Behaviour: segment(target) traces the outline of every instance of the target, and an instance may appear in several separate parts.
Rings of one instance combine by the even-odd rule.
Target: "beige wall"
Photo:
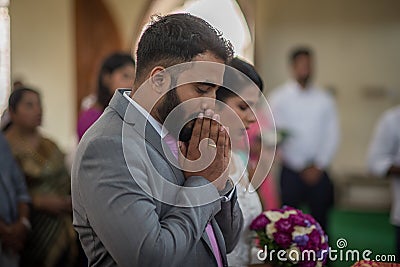
[[[340,116],[342,132],[341,144],[332,168],[338,172],[365,172],[365,155],[374,124],[384,109],[400,102],[400,80],[399,76],[400,64],[400,17],[397,12],[400,8],[400,2],[395,0],[354,0],[350,1],[344,0],[327,1],[311,0],[257,0],[256,31],[256,64],[266,82],[268,91],[285,81],[288,77],[288,69],[287,58],[288,52],[294,45],[310,45],[316,52],[317,67],[316,80],[317,84],[335,88],[337,92],[337,103]],[[366,98],[363,93],[366,87],[374,89],[384,88],[384,90],[392,88],[398,94],[396,98],[392,96],[386,96],[378,98]]]
[[[74,50],[73,15],[73,0],[43,0],[39,1],[23,0],[11,0],[10,6],[11,28],[11,67],[12,79],[21,78],[28,85],[39,89],[42,94],[44,110],[43,127],[43,132],[55,140],[67,152],[75,141],[75,77],[74,62],[75,54]]]

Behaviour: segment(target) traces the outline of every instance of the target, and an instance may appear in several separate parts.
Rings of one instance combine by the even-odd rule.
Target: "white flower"
[[[275,211],[268,211],[264,212],[264,213],[268,219],[272,222],[275,222],[281,219],[282,218],[284,218],[284,216],[281,212]]]
[[[273,234],[278,231],[276,229],[275,227],[275,223],[274,222],[270,222],[266,227],[266,232],[269,239],[273,239]]]
[[[298,226],[294,226],[294,231],[292,233],[292,238],[296,237],[297,236],[301,236],[306,234],[310,234],[312,231],[312,230],[316,228],[313,224],[312,226],[307,228],[308,227]]]
[[[287,218],[292,214],[295,215],[297,215],[297,211],[295,210],[289,210],[284,212],[284,216],[282,217]]]
[[[297,211],[295,210],[288,210],[283,213],[278,211],[268,211],[264,212],[264,214],[270,221],[275,222],[280,220],[281,219],[285,219],[289,217],[292,214],[296,215],[297,213]]]

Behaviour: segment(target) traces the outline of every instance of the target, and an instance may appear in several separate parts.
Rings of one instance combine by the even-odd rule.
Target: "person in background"
[[[9,111],[6,109],[1,116],[0,123],[0,129],[4,130],[9,126],[10,122],[10,120]],[[24,86],[23,82],[21,80],[17,80],[13,82],[13,86],[12,91],[22,87]]]
[[[32,199],[32,205],[31,218],[32,230],[28,236],[25,248],[21,256],[21,266],[37,267],[72,266],[77,252],[76,247],[76,236],[72,226],[71,213],[70,178],[64,163],[64,156],[56,144],[48,138],[43,137],[38,128],[41,124],[42,118],[42,107],[39,93],[32,89],[24,87],[12,92],[9,99],[9,109],[11,124],[5,132],[5,136],[10,146],[11,150],[26,178],[29,193]]]
[[[221,121],[236,122],[231,125],[229,129],[230,135],[233,143],[240,144],[245,136],[245,130],[249,128],[252,124],[256,123],[256,118],[253,111],[258,101],[263,89],[263,83],[261,78],[252,65],[236,57],[232,59],[229,65],[236,70],[240,71],[242,75],[235,71],[225,70],[224,84],[228,87],[220,87],[217,92],[216,99],[220,101],[216,105],[216,113],[221,114]],[[258,251],[253,241],[253,236],[249,228],[252,221],[255,218],[262,212],[262,206],[258,195],[251,184],[246,161],[241,155],[241,151],[233,149],[229,169],[229,176],[236,185],[238,201],[243,213],[243,229],[238,243],[233,251],[228,256],[228,266],[248,266],[252,264],[261,263],[253,252]],[[240,122],[235,118],[233,113],[229,113],[228,110],[232,110],[239,118]],[[255,84],[250,83],[251,80]],[[246,76],[250,79],[249,81]]]
[[[0,132],[0,267],[15,267],[19,266],[19,256],[25,244],[26,237],[31,227],[29,219],[29,210],[30,198],[28,194],[25,182],[25,178],[23,175],[14,159],[8,144],[4,137]]]
[[[368,166],[371,173],[380,177],[392,177],[392,194],[393,200],[391,210],[391,223],[395,226],[396,236],[396,250],[397,262],[400,262],[400,122],[400,106],[387,110],[377,124],[369,149],[368,158]]]
[[[328,174],[328,169],[337,149],[339,141],[339,127],[335,103],[330,95],[312,84],[313,66],[313,56],[311,50],[307,48],[296,48],[290,55],[291,68],[294,80],[288,82],[274,91],[270,98],[270,104],[275,120],[277,130],[287,131],[288,136],[281,146],[282,167],[280,180],[282,204],[298,208],[305,203],[309,208],[311,214],[326,231],[329,210],[333,203],[333,185]]]
[[[77,130],[79,141],[86,131],[101,115],[111,99],[116,89],[121,88],[130,88],[133,84],[135,73],[135,63],[131,55],[124,53],[114,53],[107,57],[102,64],[101,68],[98,75],[97,85],[96,100],[94,104],[89,108],[82,111],[79,116],[78,121]]]

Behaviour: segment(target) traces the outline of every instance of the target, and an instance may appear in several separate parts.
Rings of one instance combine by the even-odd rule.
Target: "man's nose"
[[[202,99],[201,107],[202,111],[206,111],[208,109],[215,110],[215,98],[206,97]]]

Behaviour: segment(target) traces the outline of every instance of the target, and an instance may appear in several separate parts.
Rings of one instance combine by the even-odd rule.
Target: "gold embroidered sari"
[[[31,214],[31,218],[32,230],[29,235],[26,245],[21,258],[21,265],[30,266],[50,267],[59,266],[72,266],[76,256],[77,251],[76,244],[76,236],[72,224],[71,214],[55,215],[38,210],[33,207]],[[9,136],[8,140],[14,155],[21,167],[26,177],[29,192],[32,198],[39,195],[53,195],[64,197],[70,195],[70,178],[64,164],[64,156],[55,144],[48,139],[41,137],[36,150],[29,149],[29,145],[16,137]]]

